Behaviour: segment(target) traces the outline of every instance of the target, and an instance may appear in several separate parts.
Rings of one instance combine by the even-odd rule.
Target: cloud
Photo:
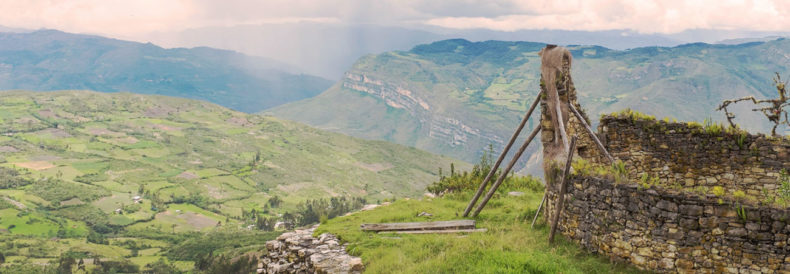
[[[150,0],[136,0],[132,1],[116,0],[71,0],[67,1],[41,0],[22,1],[14,0],[0,0],[0,25],[24,28],[52,28],[77,32],[116,33],[135,34],[160,29],[186,27],[192,23],[190,19],[196,12],[196,7],[186,0],[170,0],[166,1]]]
[[[426,24],[459,29],[481,28],[508,31],[523,29],[607,30],[612,29],[631,29],[645,33],[674,33],[690,29],[715,29],[771,31],[785,31],[790,28],[790,16],[786,16],[790,8],[783,0],[721,1],[675,1],[641,0],[632,1],[624,0],[607,0],[602,1],[579,1],[572,5],[568,2],[552,1],[555,5],[568,4],[565,8],[550,5],[535,5],[537,12],[530,14],[520,14],[491,17],[478,16],[456,17],[440,17],[426,20]],[[573,9],[567,8],[574,5]]]
[[[690,29],[713,29],[783,31],[790,29],[790,7],[785,0],[602,0],[596,1],[566,0],[370,0],[176,0],[0,0],[0,25],[23,28],[52,28],[70,31],[131,36],[152,32],[163,32],[211,26],[228,26],[244,24],[288,23],[305,21],[322,23],[371,24],[389,25],[422,24],[460,29],[480,28],[507,31],[527,29],[605,30],[612,29],[630,29],[646,33],[672,33]]]

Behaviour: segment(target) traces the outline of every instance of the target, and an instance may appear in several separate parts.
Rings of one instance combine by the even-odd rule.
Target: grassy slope
[[[548,227],[541,220],[534,229],[530,229],[531,220],[543,194],[524,190],[525,196],[495,196],[477,218],[477,227],[489,229],[484,233],[473,233],[466,235],[441,234],[409,235],[377,234],[361,231],[358,226],[363,223],[431,221],[460,219],[456,215],[463,211],[472,193],[454,194],[440,198],[421,200],[399,200],[390,205],[330,220],[319,227],[316,233],[330,232],[338,235],[341,240],[349,243],[349,253],[362,257],[367,273],[588,273],[639,272],[634,269],[621,265],[612,264],[605,258],[589,254],[560,236],[553,246],[548,245]],[[435,215],[429,218],[415,216],[422,211]]]
[[[458,146],[448,145],[448,138],[432,138],[429,119],[436,116],[452,117],[473,128],[496,135],[506,141],[539,90],[539,57],[536,52],[544,45],[535,43],[490,41],[474,43],[462,40],[449,40],[418,46],[407,52],[389,52],[361,58],[348,73],[352,75],[365,75],[368,79],[408,90],[431,106],[429,114],[392,108],[380,97],[346,87],[339,83],[317,97],[285,105],[271,110],[277,116],[307,123],[317,127],[367,138],[388,140],[471,161],[478,159],[488,144],[503,145],[488,138],[470,138],[466,144]],[[702,120],[708,116],[721,121],[725,116],[715,111],[716,105],[725,99],[751,95],[761,98],[775,97],[771,79],[776,71],[786,77],[790,60],[790,39],[769,42],[729,46],[697,44],[668,48],[642,48],[626,51],[615,51],[599,47],[577,46],[569,47],[574,55],[573,74],[580,102],[594,120],[600,115],[629,107],[659,117],[669,116],[683,120]],[[751,106],[744,104],[736,109],[741,126],[751,131],[768,129],[765,118],[751,112]],[[527,155],[536,152],[531,147]]]
[[[10,234],[0,234],[4,240],[38,239],[43,240],[58,234],[83,240],[87,233],[86,222],[107,222],[135,235],[195,231],[234,231],[244,222],[239,218],[242,210],[261,209],[272,195],[282,196],[284,203],[272,213],[292,210],[296,203],[308,199],[335,196],[365,197],[371,200],[420,195],[427,184],[435,179],[437,170],[454,162],[462,168],[468,164],[414,149],[379,141],[365,141],[273,118],[241,113],[208,103],[185,99],[123,93],[110,94],[84,91],[40,92],[2,92],[0,99],[0,166],[20,170],[21,176],[37,181],[32,184],[12,189],[0,189],[4,209],[0,209],[0,229],[10,229]],[[151,209],[150,195],[157,195],[169,205],[159,213]],[[176,200],[191,197],[203,197],[202,208]],[[131,199],[141,187],[148,193],[138,207]],[[100,247],[96,252],[110,258],[130,252],[103,252]],[[78,247],[59,241],[58,250],[63,251]],[[9,248],[7,252],[27,254],[23,247]],[[125,215],[114,215],[115,208],[124,208]],[[60,253],[44,253],[41,257],[50,258]],[[20,202],[22,209],[7,201]],[[42,178],[54,178],[52,182],[41,181]],[[216,229],[217,221],[224,225]],[[254,162],[257,152],[261,158]]]

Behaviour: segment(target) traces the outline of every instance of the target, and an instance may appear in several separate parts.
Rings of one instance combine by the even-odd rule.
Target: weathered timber
[[[422,230],[400,231],[381,231],[377,233],[381,233],[380,234],[384,233],[407,234],[442,234],[463,233],[467,233],[486,232],[488,229],[482,228],[480,229],[465,229],[443,230]]]
[[[566,192],[567,187],[567,183],[569,172],[571,165],[576,143],[576,136],[573,136],[570,143],[570,149],[568,153],[568,156],[561,181],[560,190],[558,199],[558,203],[556,207],[556,212],[554,218],[552,222],[551,227],[549,238],[549,243],[551,244],[554,238],[564,203],[564,196]]]
[[[400,223],[390,223],[368,224],[362,224],[361,229],[365,231],[397,231],[420,230],[446,230],[469,229],[475,229],[475,220],[455,220],[453,221],[420,222]]]
[[[476,217],[495,193],[497,189],[508,175],[511,170],[528,146],[542,128],[539,124],[533,131],[514,156],[511,160],[507,167],[502,172],[497,180],[492,186],[484,198],[478,206],[472,216]]]
[[[479,198],[482,194],[487,184],[492,178],[517,138],[521,132],[526,123],[529,119],[532,113],[540,101],[541,92],[539,92],[536,98],[529,109],[527,113],[524,117],[497,160],[485,178],[481,183],[477,191],[468,205],[464,211],[463,217],[467,217],[473,207],[477,202]]]
[[[555,102],[555,109],[556,117],[554,118],[558,119],[559,129],[559,130],[564,146],[566,153],[569,149],[568,138],[565,128],[565,125],[561,110],[559,98],[558,94],[554,96]],[[555,93],[557,92],[555,89]]]
[[[576,109],[573,104],[568,104],[572,112],[581,123],[598,147],[599,149],[606,157],[611,163],[615,163],[613,158],[606,149],[603,144],[592,130],[580,113]]]
[[[540,204],[539,203],[539,207],[538,207],[535,215],[531,224],[531,228],[534,228],[534,225],[539,215],[543,205],[546,199],[547,192],[544,192],[544,194]]]

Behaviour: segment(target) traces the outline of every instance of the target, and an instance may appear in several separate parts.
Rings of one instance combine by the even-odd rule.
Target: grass
[[[462,219],[456,215],[463,211],[472,193],[451,194],[441,198],[418,200],[398,200],[390,205],[330,220],[317,229],[316,234],[327,232],[335,234],[343,241],[349,243],[347,250],[353,255],[360,256],[365,264],[367,273],[589,273],[640,272],[627,266],[611,264],[607,259],[588,253],[560,236],[553,246],[548,244],[548,227],[540,221],[534,229],[530,229],[531,221],[543,193],[523,190],[526,194],[522,196],[501,196],[493,198],[477,218],[477,227],[489,229],[484,233],[472,233],[467,235],[441,234],[410,235],[402,234],[378,234],[360,231],[359,226],[363,223],[430,221]],[[415,217],[419,213],[424,211],[433,214],[432,218]]]

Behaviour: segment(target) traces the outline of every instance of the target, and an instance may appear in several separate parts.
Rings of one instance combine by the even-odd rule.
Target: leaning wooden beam
[[[530,143],[535,137],[541,129],[541,127],[539,124],[533,131],[517,152],[507,166],[500,175],[497,180],[492,186],[483,200],[478,206],[472,216],[476,217],[495,193],[497,189],[508,175],[513,167],[517,162]]]
[[[544,195],[541,201],[531,224],[531,228],[534,228],[534,225],[539,215],[546,198],[546,192],[544,192]]]
[[[377,232],[380,234],[386,233],[407,234],[439,234],[460,233],[464,233],[485,232],[488,230],[484,228],[479,229],[468,229],[446,230],[425,230],[403,231],[383,231]]]
[[[402,223],[389,223],[367,224],[361,224],[361,229],[365,231],[391,231],[414,230],[430,230],[453,229],[475,229],[475,220],[455,220],[453,221],[420,222]]]
[[[553,241],[563,207],[564,207],[564,198],[567,187],[567,180],[569,173],[575,148],[576,142],[576,136],[573,136],[571,140],[570,149],[561,181],[560,190],[558,200],[556,207],[556,212],[552,222],[551,227],[549,238],[550,245]]]
[[[539,92],[535,100],[532,104],[527,113],[524,117],[497,160],[485,178],[481,183],[477,191],[468,205],[464,211],[463,217],[467,217],[472,208],[476,203],[479,198],[483,192],[487,184],[492,178],[517,138],[534,110],[538,104],[540,100],[541,92]]]
[[[597,136],[592,130],[586,121],[576,109],[573,104],[569,104],[571,110],[576,117],[582,124],[586,130],[587,132],[592,138],[598,147],[599,149],[606,157],[610,162],[610,163],[614,163],[614,159],[613,158],[608,152],[605,148],[602,143]]]
[[[564,120],[562,115],[560,103],[559,98],[558,91],[555,90],[555,94],[556,93],[554,97],[555,101],[555,109],[556,117],[554,118],[558,119],[559,131],[561,135],[561,138],[563,142],[565,151],[567,153],[570,148],[569,149],[568,137],[566,132]]]

